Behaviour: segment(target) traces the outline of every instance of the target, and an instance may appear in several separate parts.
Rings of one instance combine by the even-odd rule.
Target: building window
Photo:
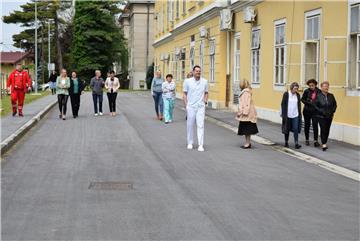
[[[286,55],[286,46],[285,33],[285,29],[286,25],[285,20],[281,20],[276,22],[275,23],[275,45],[274,54],[275,62],[274,69],[275,81],[275,85],[284,85],[286,81],[285,78]]]
[[[192,70],[195,65],[195,36],[193,35],[191,35],[190,48],[190,70]]]
[[[239,83],[240,81],[240,34],[235,34],[234,41],[234,71],[233,78],[234,84]]]
[[[185,15],[186,15],[186,1],[188,0],[182,0],[182,14]]]
[[[311,79],[315,79],[319,82],[319,52],[320,32],[320,28],[321,14],[320,10],[315,10],[305,14],[305,26],[306,34],[304,44],[304,75],[303,84],[305,84],[307,80]]]
[[[186,59],[186,48],[183,48],[181,51],[181,77],[183,81],[186,77],[186,67],[185,63]]]
[[[354,89],[360,89],[360,4],[354,4],[350,6],[350,26],[349,49],[349,83],[348,81],[349,88]]]
[[[204,63],[204,53],[205,41],[203,40],[200,41],[199,52],[199,65],[201,68],[202,69],[203,69]]]
[[[215,50],[216,46],[215,39],[213,39],[209,41],[209,46],[210,64],[209,75],[209,79],[210,83],[215,83]]]
[[[176,19],[179,19],[180,9],[180,0],[176,0]]]
[[[260,83],[260,78],[259,74],[260,66],[260,29],[258,28],[253,28],[252,33],[251,53],[251,79],[252,83]]]

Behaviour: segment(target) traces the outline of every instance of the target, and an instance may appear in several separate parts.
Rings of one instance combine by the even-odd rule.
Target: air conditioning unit
[[[220,30],[223,31],[228,31],[233,30],[233,25],[232,27],[233,21],[232,22],[233,14],[230,9],[222,9],[220,12]]]
[[[255,22],[256,15],[254,7],[250,6],[245,8],[243,14],[244,12],[244,22],[247,23],[251,23]]]
[[[208,34],[208,32],[206,28],[204,27],[206,26],[201,26],[199,29],[201,39],[202,38],[207,38]]]

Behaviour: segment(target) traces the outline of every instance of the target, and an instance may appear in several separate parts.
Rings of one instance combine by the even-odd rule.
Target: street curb
[[[3,141],[2,141],[0,145],[1,151],[1,156],[2,156],[13,146],[34,126],[55,106],[58,100],[54,100],[42,110],[27,122],[16,131],[8,137]]]
[[[360,173],[331,163],[320,159],[292,149],[281,146],[275,143],[270,140],[257,135],[253,135],[252,140],[257,143],[264,145],[269,146],[274,150],[281,152],[288,155],[304,161],[318,166],[322,168],[326,169],[332,172],[354,180],[360,182]],[[206,115],[205,118],[208,121],[219,126],[227,129],[235,133],[239,130],[235,127],[222,121],[208,115]],[[185,111],[184,106],[179,108]]]

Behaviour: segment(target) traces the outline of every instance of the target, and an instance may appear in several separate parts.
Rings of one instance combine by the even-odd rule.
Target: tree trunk
[[[63,63],[62,52],[62,48],[59,33],[59,25],[57,16],[57,12],[54,20],[55,24],[55,30],[56,48],[56,57],[57,65],[59,73],[60,73],[61,69],[63,69]]]

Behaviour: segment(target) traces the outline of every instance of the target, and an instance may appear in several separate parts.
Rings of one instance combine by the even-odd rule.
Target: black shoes
[[[289,146],[288,142],[285,142],[284,147],[289,148]]]
[[[15,117],[17,113],[16,111],[12,113],[12,116]]]
[[[240,147],[243,149],[251,149],[251,144],[247,145],[249,146],[244,146],[246,145]]]
[[[315,141],[314,143],[314,147],[320,147],[320,145],[318,141]]]
[[[309,140],[306,140],[306,146],[309,146],[310,144]]]
[[[295,143],[295,149],[300,149],[302,146],[297,143],[296,145]]]

